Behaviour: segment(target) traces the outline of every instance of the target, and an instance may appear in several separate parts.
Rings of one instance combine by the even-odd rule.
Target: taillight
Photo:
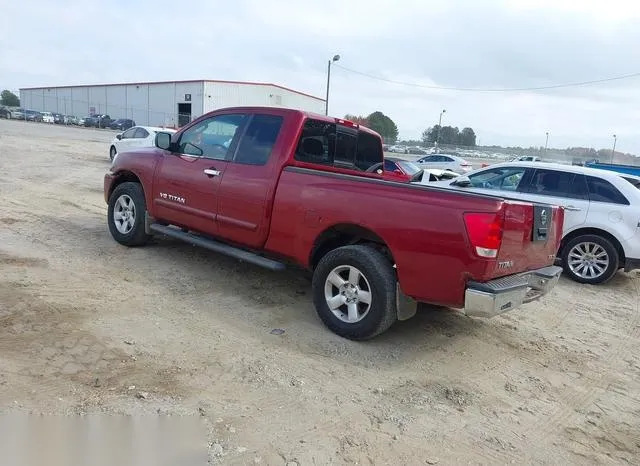
[[[467,233],[470,241],[477,255],[484,258],[496,258],[501,245],[503,235],[504,219],[504,210],[497,213],[464,213],[464,219]]]

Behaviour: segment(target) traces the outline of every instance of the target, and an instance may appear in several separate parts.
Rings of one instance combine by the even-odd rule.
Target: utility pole
[[[615,150],[617,139],[617,135],[615,134],[613,134],[614,141],[611,156],[611,162],[613,165],[614,153],[615,155]]]
[[[439,119],[438,129],[437,136],[435,146],[435,152],[438,153],[439,151],[439,145],[441,129],[442,119],[443,114],[446,113],[446,109],[444,109],[440,112]]]
[[[545,150],[544,151],[546,156],[548,146],[549,134],[549,132],[544,133],[546,134]]]
[[[330,78],[331,70],[331,66],[333,62],[337,62],[340,58],[340,55],[334,55],[334,57],[330,60],[328,62],[327,81],[326,90],[325,111],[325,115],[328,115],[329,101]]]

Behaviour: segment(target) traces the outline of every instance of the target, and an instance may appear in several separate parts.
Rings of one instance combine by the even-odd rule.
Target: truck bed
[[[458,307],[463,305],[464,290],[468,281],[484,282],[496,278],[547,266],[551,256],[555,254],[561,232],[556,232],[545,242],[531,242],[533,205],[517,201],[506,201],[501,197],[482,194],[457,192],[435,187],[392,182],[290,166],[283,169],[275,196],[269,236],[265,248],[269,252],[280,255],[291,255],[295,262],[310,266],[312,259],[308,254],[317,238],[333,227],[343,228],[350,225],[371,231],[393,251],[393,258],[404,293],[416,300]],[[483,259],[475,256],[465,231],[464,214],[470,212],[497,212],[505,202],[509,204],[502,244],[498,257],[491,259]],[[558,222],[559,208],[553,208],[553,223]]]

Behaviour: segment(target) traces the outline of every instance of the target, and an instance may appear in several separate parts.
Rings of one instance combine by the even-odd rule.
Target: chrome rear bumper
[[[544,268],[500,278],[483,283],[475,282],[468,282],[465,292],[465,302],[464,311],[469,316],[490,318],[517,308],[524,304],[538,299],[545,295],[554,288],[558,281],[562,272],[562,268],[557,266],[550,266]]]

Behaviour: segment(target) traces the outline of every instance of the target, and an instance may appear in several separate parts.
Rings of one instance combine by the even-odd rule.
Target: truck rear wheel
[[[114,239],[121,244],[128,246],[142,246],[152,237],[145,232],[145,220],[146,206],[144,194],[142,187],[139,183],[133,182],[126,182],[117,186],[112,193],[109,199],[108,208],[108,224],[110,232]]]
[[[351,245],[335,249],[326,254],[320,261],[314,272],[312,282],[313,301],[319,317],[328,328],[340,336],[354,340],[366,340],[384,332],[397,320],[396,299],[396,275],[391,263],[384,255],[372,248],[364,245]]]

